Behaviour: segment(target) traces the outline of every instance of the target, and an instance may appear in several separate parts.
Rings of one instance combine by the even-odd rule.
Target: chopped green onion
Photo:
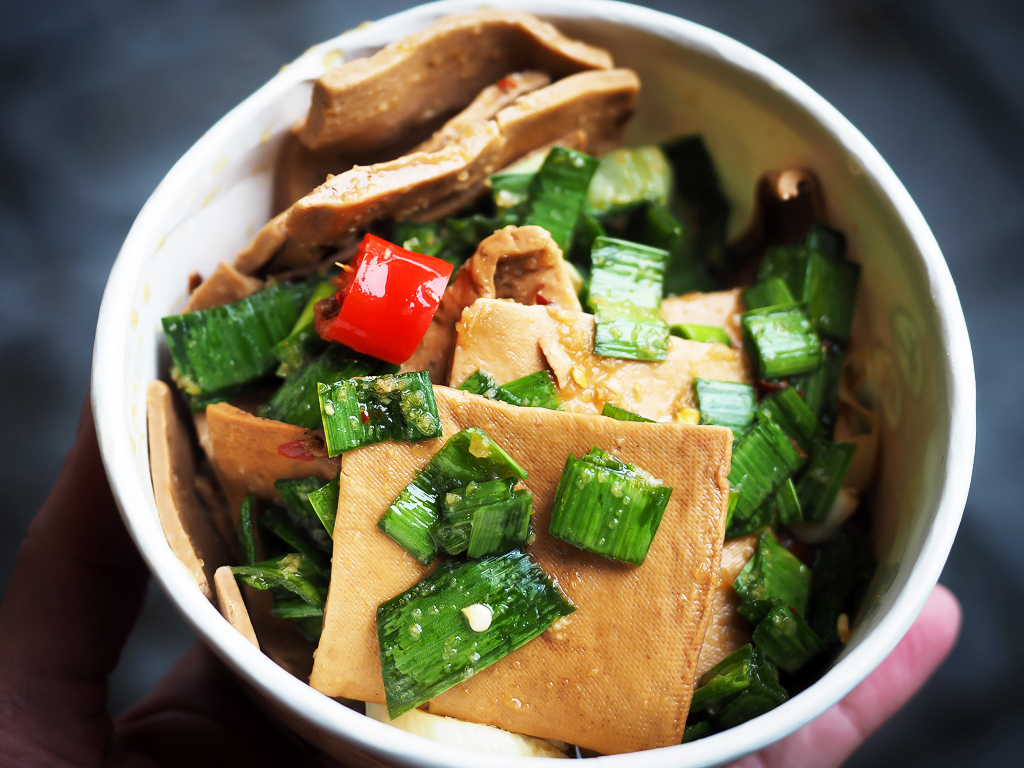
[[[715,716],[715,723],[720,730],[734,727],[763,714],[785,702],[788,698],[787,692],[779,682],[776,671],[760,650],[755,648],[751,669],[750,686],[736,697],[722,706]]]
[[[317,284],[288,336],[273,346],[273,353],[280,363],[276,372],[279,377],[286,377],[320,355],[327,347],[327,342],[322,339],[317,332],[314,323],[314,313],[316,303],[337,293],[337,289],[328,281],[323,281]]]
[[[795,303],[795,299],[789,290],[784,280],[778,277],[773,277],[762,282],[758,282],[742,291],[742,299],[748,310],[759,309],[772,306],[787,305]]]
[[[701,136],[695,135],[679,139],[662,147],[672,167],[677,202],[694,225],[694,252],[699,260],[717,270],[726,267],[726,240],[730,210],[730,205],[721,188],[713,160]]]
[[[827,518],[841,488],[844,479],[852,463],[856,448],[856,444],[819,440],[814,443],[809,466],[796,487],[805,519],[811,522],[821,523]]]
[[[675,324],[670,327],[670,334],[684,339],[707,343],[718,343],[731,347],[731,341],[725,330],[719,327],[695,324]]]
[[[261,590],[278,589],[287,591],[309,604],[323,608],[326,598],[326,583],[321,574],[302,554],[291,553],[250,565],[232,566],[231,571],[247,585]]]
[[[594,355],[641,360],[665,360],[669,342],[669,328],[659,313],[665,267],[668,255],[666,251],[611,238],[600,237],[595,240],[592,255],[592,271],[588,292],[587,301],[595,316]]]
[[[610,558],[638,565],[643,563],[668,503],[672,490],[641,468],[618,459],[595,447],[581,459],[570,453],[563,468],[552,505],[549,533],[579,548]]]
[[[823,436],[830,440],[833,435],[837,409],[838,397],[843,365],[843,352],[836,344],[826,343],[823,347],[823,358],[821,366],[813,372],[791,378],[789,383],[803,393],[804,400],[809,409],[814,413],[823,429]]]
[[[274,535],[294,551],[302,555],[308,565],[318,573],[326,578],[330,572],[330,563],[321,552],[316,542],[300,527],[294,524],[287,513],[279,509],[271,508],[264,511],[258,519],[259,526]]]
[[[726,538],[731,539],[762,528],[762,520],[754,513],[773,498],[783,483],[803,465],[804,459],[779,426],[764,414],[759,414],[756,418],[753,428],[737,441],[734,447],[729,478],[731,491],[739,495],[730,510]]]
[[[294,325],[311,289],[305,284],[276,283],[234,303],[174,316],[164,317],[162,323],[173,364],[172,376],[181,389],[191,395],[214,392],[263,377],[271,371],[277,360],[273,353],[274,346],[288,335]]]
[[[585,275],[589,275],[592,248],[595,239],[608,235],[599,220],[591,214],[584,211],[578,218],[567,258]],[[581,297],[581,305],[585,303]]]
[[[834,644],[840,642],[837,625],[841,613],[855,611],[860,598],[872,577],[876,563],[869,547],[846,529],[840,529],[824,543],[815,561],[812,583],[812,609],[810,619],[811,628],[827,643]]]
[[[701,720],[691,723],[687,723],[685,727],[681,743],[689,743],[705,737],[710,734],[710,721],[705,720]]]
[[[351,449],[388,440],[417,441],[440,437],[441,428],[432,386],[428,374],[424,371],[371,376],[328,384],[317,383],[319,401],[329,456],[336,456]]]
[[[757,550],[735,579],[733,589],[742,600],[738,611],[749,620],[755,622],[762,620],[772,606],[771,599],[777,598],[801,615],[805,615],[810,591],[812,571],[785,548],[770,531],[766,530],[760,534]]]
[[[745,312],[741,316],[741,324],[746,348],[756,362],[759,378],[766,379],[810,372],[821,364],[821,343],[805,310],[795,305],[762,308]]]
[[[754,630],[752,637],[754,643],[765,655],[786,672],[792,674],[825,649],[821,640],[800,616],[779,600],[773,598],[771,608]]]
[[[498,385],[491,374],[478,369],[459,386],[460,390],[468,391],[492,400],[497,400],[524,407],[539,407],[557,410],[561,404],[554,381],[550,373],[546,371],[539,371],[514,380],[504,385]]]
[[[255,526],[256,498],[251,494],[242,499],[236,528],[238,536],[240,558],[243,565],[252,565],[258,560],[258,549],[254,524]]]
[[[329,536],[333,538],[336,515],[339,503],[339,478],[336,477],[317,490],[309,493],[308,498],[311,506]]]
[[[640,147],[615,149],[603,156],[589,186],[588,195],[588,209],[598,216],[611,215],[632,209],[646,202],[667,204],[672,184],[671,172],[666,158],[660,147],[649,145]]]
[[[820,435],[821,428],[815,415],[807,406],[794,388],[788,387],[765,397],[757,407],[758,412],[765,414],[778,424],[790,439],[797,444],[805,454],[810,452],[812,441]]]
[[[729,427],[738,439],[755,421],[756,392],[752,386],[740,383],[696,378],[694,382],[694,391],[701,424],[717,425]]]
[[[717,281],[710,276],[705,265],[696,254],[693,227],[677,218],[663,205],[650,202],[638,216],[633,217],[628,239],[669,252],[663,288],[663,296],[678,295],[696,291],[713,291],[718,289]]]
[[[759,282],[774,277],[782,278],[797,301],[805,302],[810,317],[820,335],[845,343],[849,338],[861,267],[845,259],[845,239],[842,234],[816,222],[805,237],[795,243],[767,249],[758,274]]]
[[[274,481],[275,488],[285,501],[290,514],[292,523],[301,527],[321,550],[329,554],[333,546],[330,531],[325,531],[313,503],[313,495],[321,490],[327,483],[319,477],[309,477],[307,478],[291,480],[285,479]]]
[[[259,406],[258,415],[312,430],[321,428],[322,422],[318,392],[318,384],[330,385],[344,380],[396,371],[397,367],[366,356],[357,354],[339,345],[331,344],[323,354],[291,374],[266,402]]]
[[[392,228],[391,239],[405,249],[421,254],[433,256],[438,256],[445,244],[440,232],[440,226],[438,222],[395,221]]]
[[[444,494],[452,488],[499,478],[527,479],[526,471],[481,429],[470,427],[452,436],[389,507],[378,523],[380,529],[425,565],[429,565],[437,554],[437,545],[431,533],[439,518]]]
[[[587,190],[600,161],[590,155],[555,145],[549,152],[540,168],[532,178],[523,208],[522,224],[540,225],[549,232],[554,241],[564,253],[568,252],[576,224],[587,200]]]
[[[522,546],[528,538],[533,494],[527,490],[514,490],[517,478],[502,478],[453,488],[443,495],[440,517],[431,532],[438,544],[452,555],[466,554],[470,558],[478,559],[486,556],[500,554]]]
[[[602,408],[601,415],[607,417],[622,421],[654,423],[652,419],[649,419],[610,403],[605,403]]]
[[[496,209],[512,211],[518,211],[527,198],[530,186],[536,173],[501,173],[490,175],[490,182],[493,202]]]
[[[496,557],[443,564],[413,588],[383,603],[377,610],[377,630],[388,713],[392,720],[486,668],[547,630],[555,620],[576,610],[549,577],[526,554],[516,551]]]
[[[701,686],[694,692],[690,708],[691,713],[707,711],[718,728],[729,728],[774,708],[786,700],[787,694],[778,681],[777,674],[761,649],[754,647],[749,643],[736,650],[705,673],[701,680]]]
[[[317,617],[322,617],[324,613],[323,607],[312,605],[300,599],[280,598],[276,596],[271,611],[271,615],[277,618],[292,619],[299,619]]]
[[[775,497],[775,508],[783,525],[788,526],[793,523],[803,521],[803,515],[796,489],[791,477],[790,477],[782,484]]]

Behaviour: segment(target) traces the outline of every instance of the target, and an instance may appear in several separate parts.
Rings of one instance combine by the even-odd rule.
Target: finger
[[[896,648],[869,677],[840,702],[814,721],[785,739],[735,764],[732,768],[835,768],[845,762],[865,740],[909,701],[932,675],[954,647],[960,628],[961,610],[955,597],[943,585],[937,585],[912,627]]]
[[[13,737],[77,759],[104,750],[111,728],[106,712],[106,678],[113,669],[140,608],[146,581],[145,569],[118,515],[99,455],[92,418],[87,406],[82,413],[77,436],[50,495],[33,521],[16,560],[14,572],[0,608],[0,698],[12,703],[2,726],[6,739]]]
[[[283,732],[249,701],[230,671],[202,643],[196,643],[144,701],[118,719],[115,727],[118,744],[131,753],[146,756],[164,768],[181,765],[196,768],[207,766],[244,765],[250,768],[312,765],[312,749],[306,745],[286,740]]]

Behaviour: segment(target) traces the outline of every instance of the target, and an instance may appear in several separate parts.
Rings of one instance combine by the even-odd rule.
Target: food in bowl
[[[611,57],[526,14],[487,12],[450,18],[320,78],[306,119],[286,138],[278,163],[278,213],[235,259],[196,284],[182,313],[163,319],[174,382],[191,409],[205,460],[197,474],[168,384],[153,382],[148,398],[154,494],[173,548],[233,624],[281,664],[327,695],[364,703],[368,714],[435,734],[492,725],[538,755],[572,744],[604,755],[665,746],[735,725],[776,706],[818,674],[849,633],[852,609],[873,568],[857,506],[876,458],[873,415],[858,402],[852,319],[859,275],[840,234],[824,225],[818,184],[807,171],[765,173],[757,216],[740,240],[726,244],[729,209],[703,142],[693,135],[659,146],[618,148],[640,88],[635,73],[614,69]]]

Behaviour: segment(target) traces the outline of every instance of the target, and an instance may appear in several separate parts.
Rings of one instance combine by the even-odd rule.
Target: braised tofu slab
[[[641,362],[593,355],[594,316],[550,306],[523,306],[514,302],[479,299],[462,314],[449,382],[456,387],[478,369],[491,373],[499,385],[548,367],[554,372],[564,411],[596,415],[607,402],[656,421],[671,421],[681,410],[695,407],[691,381],[697,377],[750,383],[750,376],[741,349],[675,338],[671,338],[667,359],[661,362]]]
[[[533,525],[537,540],[526,549],[578,608],[529,644],[428,703],[432,712],[544,738],[558,738],[608,755],[680,743],[692,690],[692,683],[717,579],[724,530],[732,437],[728,429],[674,424],[627,423],[563,412],[512,406],[443,387],[434,387],[444,437],[419,443],[382,443],[348,452],[342,465],[331,584],[322,636],[310,683],[325,694],[381,703],[384,697],[375,622],[377,605],[419,582],[429,571],[377,528],[377,522],[393,500],[452,434],[469,426],[480,427],[525,467],[534,497]],[[551,503],[567,454],[586,454],[594,445],[642,467],[673,489],[665,515],[642,568],[618,563],[573,547],[547,534]]]

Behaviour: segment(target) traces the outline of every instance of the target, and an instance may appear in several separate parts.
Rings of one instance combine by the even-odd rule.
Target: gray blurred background
[[[1024,60],[1023,0],[703,0],[641,3],[711,26],[771,57],[811,85],[865,133],[903,181],[931,224],[958,286],[973,343],[978,381],[978,448],[973,485],[962,526],[943,578],[965,605],[965,631],[951,658],[927,688],[850,762],[856,766],[1017,765],[1024,740],[1024,619],[1018,605],[1024,584],[1024,479],[1024,410],[1020,406],[1024,366]],[[88,380],[94,327],[102,290],[115,255],[141,205],[175,160],[215,121],[310,45],[360,23],[414,5],[407,0],[346,3],[335,0],[8,0],[0,4],[0,456],[0,591],[9,578],[17,545],[55,476],[72,436]],[[143,617],[129,641],[112,684],[110,708],[115,713],[141,697],[193,639],[158,589],[151,587]]]

